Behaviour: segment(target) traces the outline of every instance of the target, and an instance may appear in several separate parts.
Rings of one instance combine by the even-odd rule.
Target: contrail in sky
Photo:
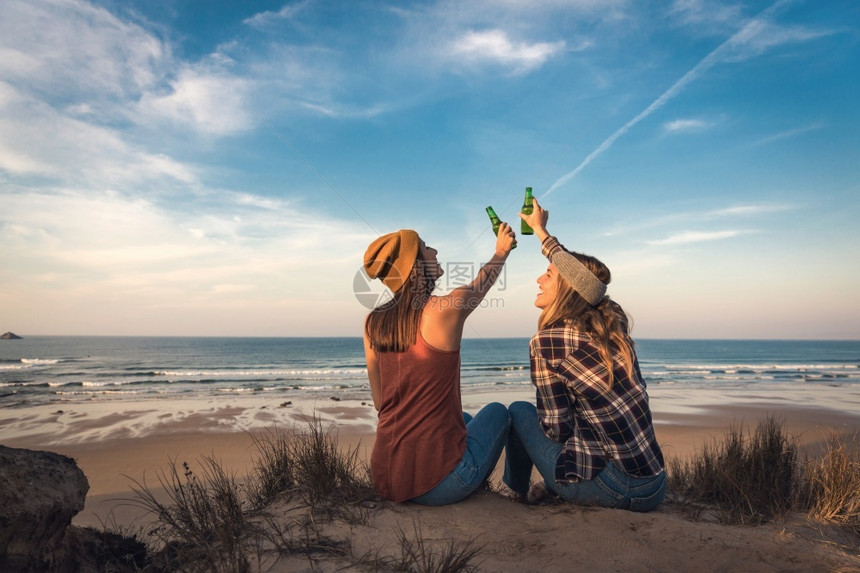
[[[702,59],[697,65],[688,72],[645,109],[610,136],[593,151],[573,170],[559,178],[543,195],[544,198],[556,189],[569,181],[574,177],[596,158],[612,146],[616,140],[625,134],[634,126],[665,104],[683,90],[686,86],[694,81],[716,64],[729,60],[732,53],[738,58],[738,51],[747,44],[765,28],[761,17],[771,13],[784,2],[780,0],[751,20],[744,27]]]

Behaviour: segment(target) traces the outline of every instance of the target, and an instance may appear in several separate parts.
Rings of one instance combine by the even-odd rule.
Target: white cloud
[[[225,73],[212,71],[198,67],[185,67],[171,83],[169,92],[163,95],[152,93],[145,94],[137,108],[145,117],[158,117],[191,127],[205,134],[223,135],[234,133],[251,127],[252,122],[250,114],[246,108],[246,98],[252,87],[251,81]]]
[[[136,331],[159,326],[143,325],[150,318],[140,313],[140,308],[169,308],[176,319],[191,316],[189,308],[216,308],[229,301],[237,301],[264,314],[268,305],[283,305],[286,299],[301,301],[305,306],[314,298],[351,302],[350,280],[359,267],[364,246],[373,238],[373,233],[361,223],[334,219],[301,205],[227,192],[212,192],[189,209],[175,208],[116,192],[95,193],[89,190],[49,190],[19,194],[0,191],[0,240],[4,245],[0,260],[6,279],[1,295],[13,292],[23,308],[14,310],[15,318],[53,299],[80,306],[82,310],[69,313],[79,321],[87,309],[100,308],[103,312],[134,316],[142,322]],[[300,210],[303,216],[297,220],[294,214]],[[134,333],[136,325],[126,325]]]
[[[664,123],[663,128],[665,132],[672,134],[695,133],[704,131],[710,128],[713,124],[710,122],[700,119],[677,119]]]
[[[510,40],[504,31],[496,29],[483,31],[469,31],[453,41],[449,49],[452,59],[458,62],[470,64],[478,64],[493,63],[513,68],[518,73],[525,72],[541,66],[551,57],[564,50],[565,42],[561,41],[552,43],[540,42],[530,44],[523,42],[515,43]]]
[[[310,4],[309,0],[305,0],[292,4],[285,4],[279,11],[264,11],[246,19],[242,22],[248,25],[259,28],[282,20],[287,20],[293,18]]]
[[[647,241],[647,244],[654,246],[676,246],[694,243],[708,242],[732,238],[749,233],[752,231],[738,230],[725,230],[723,231],[684,231],[660,240]]]
[[[86,97],[103,99],[137,93],[153,85],[163,64],[170,59],[169,51],[162,42],[136,24],[120,20],[105,9],[79,1],[59,2],[35,2],[4,0],[0,5],[0,72],[7,81],[23,84],[41,91],[62,94],[66,98]]]
[[[103,188],[120,185],[144,186],[152,181],[193,183],[197,180],[195,170],[162,154],[154,153],[128,143],[121,132],[74,118],[7,85],[0,83],[0,168],[16,176],[40,176],[64,181],[68,184]]]

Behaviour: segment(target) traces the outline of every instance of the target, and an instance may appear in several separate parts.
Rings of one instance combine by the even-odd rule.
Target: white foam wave
[[[234,377],[232,378],[257,376],[261,377],[284,376],[332,376],[336,378],[345,375],[366,375],[366,369],[314,369],[312,370],[190,370],[168,371],[157,371],[153,373],[158,376],[181,377]]]
[[[33,359],[21,359],[21,363],[27,365],[47,365],[56,364],[61,361],[57,359],[45,359],[35,358]]]
[[[793,370],[800,371],[858,370],[858,365],[851,363],[791,363],[775,364],[771,363],[751,364],[747,363],[731,364],[681,364],[663,363],[655,366],[677,373],[689,372],[694,373],[704,371],[721,371],[730,372],[749,371],[754,372],[766,370],[781,370],[789,371]],[[652,365],[642,364],[643,370]]]

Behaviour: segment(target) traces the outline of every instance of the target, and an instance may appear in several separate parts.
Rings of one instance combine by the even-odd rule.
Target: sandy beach
[[[669,503],[649,514],[561,505],[529,506],[513,503],[493,493],[481,491],[460,504],[433,509],[412,504],[386,504],[373,514],[369,527],[332,524],[330,534],[348,537],[355,553],[396,547],[396,530],[411,531],[418,522],[425,538],[437,540],[476,538],[484,571],[565,571],[576,569],[599,571],[741,571],[860,571],[860,557],[850,549],[850,542],[814,526],[802,514],[759,527],[723,526],[711,521],[690,521]],[[86,508],[74,518],[75,525],[99,527],[107,523],[131,528],[146,518],[138,508],[127,504],[135,480],[157,487],[159,474],[173,461],[198,467],[201,457],[212,456],[241,478],[249,472],[254,456],[253,438],[272,426],[303,429],[311,415],[334,428],[341,448],[357,448],[364,459],[368,459],[374,441],[375,413],[369,400],[340,399],[290,400],[276,404],[252,397],[159,402],[121,402],[71,405],[62,412],[55,407],[8,410],[0,414],[0,433],[3,445],[53,451],[75,458],[90,482]],[[831,428],[850,436],[860,431],[860,398],[851,387],[809,388],[784,397],[762,392],[686,390],[658,387],[650,390],[657,435],[667,458],[689,456],[711,439],[718,438],[732,426],[752,427],[764,415],[775,415],[812,452],[824,444]],[[464,394],[464,410],[474,410],[491,401],[532,400],[531,391]],[[311,570],[307,557],[282,559],[274,570]]]

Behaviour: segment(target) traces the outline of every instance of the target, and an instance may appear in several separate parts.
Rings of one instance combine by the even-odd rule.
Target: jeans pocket
[[[605,472],[602,472],[594,478],[593,482],[598,488],[600,499],[597,505],[613,508],[625,508],[627,504],[627,499],[625,493],[620,492],[616,489],[619,485],[614,479],[606,479]],[[616,485],[615,489],[611,486]]]
[[[665,478],[660,480],[660,485],[656,491],[650,495],[639,497],[631,497],[628,509],[637,512],[646,512],[655,509],[664,500],[666,491],[666,483]]]

